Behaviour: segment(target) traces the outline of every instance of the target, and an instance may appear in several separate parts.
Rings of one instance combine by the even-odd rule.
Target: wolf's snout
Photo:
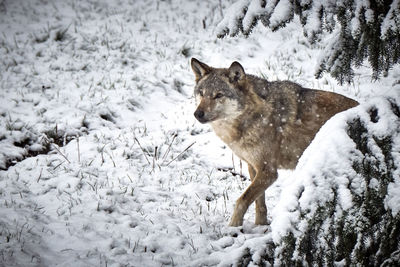
[[[200,110],[196,110],[194,114],[195,117],[197,117],[195,118],[199,120],[204,119],[204,115],[205,115],[204,111]]]
[[[204,123],[206,122],[205,118],[205,114],[203,110],[196,110],[194,114],[195,117],[199,122]]]

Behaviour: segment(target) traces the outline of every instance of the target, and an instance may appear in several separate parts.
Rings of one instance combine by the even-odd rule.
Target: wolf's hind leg
[[[256,199],[256,211],[255,224],[258,225],[267,225],[267,208],[265,202],[265,193],[262,193],[261,196]]]
[[[274,172],[257,172],[251,184],[239,198],[236,203],[233,215],[229,226],[241,226],[243,223],[243,218],[250,204],[252,203],[264,193],[264,192],[276,179],[277,171],[276,173],[276,169]]]
[[[266,225],[267,223],[267,208],[265,202],[265,193],[263,193],[256,199],[255,208],[256,212],[255,223],[257,225]],[[252,166],[248,164],[248,168],[250,176],[251,181],[253,181],[256,174],[256,172]]]

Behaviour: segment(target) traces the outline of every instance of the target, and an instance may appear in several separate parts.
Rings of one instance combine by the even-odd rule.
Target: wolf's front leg
[[[243,225],[243,218],[248,208],[257,198],[261,197],[264,199],[263,195],[265,191],[276,179],[277,172],[276,171],[272,172],[257,172],[257,173],[252,182],[249,186],[236,202],[234,212],[229,225],[234,227]],[[260,216],[264,216],[264,212],[266,216],[266,206],[265,208],[265,212],[260,209]],[[261,222],[266,222],[266,217],[265,215],[264,219],[259,218]],[[265,207],[265,201],[264,204]]]

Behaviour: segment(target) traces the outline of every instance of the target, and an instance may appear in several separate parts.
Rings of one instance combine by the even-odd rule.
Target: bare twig
[[[77,138],[77,142],[78,156],[78,161],[80,164],[80,150],[79,139],[79,135]]]
[[[66,161],[62,161],[62,162],[55,166],[53,169],[54,171],[56,169],[64,163]]]
[[[58,153],[66,159],[68,163],[71,163],[67,157],[60,151],[54,143],[52,143],[53,147],[58,151]]]
[[[146,160],[150,166],[151,164],[147,157],[146,152],[141,145],[139,141],[135,136],[134,139],[138,144],[140,148],[141,149],[144,156],[145,156]]]
[[[110,153],[106,151],[107,154],[110,158],[113,163],[113,166],[116,167],[116,164],[111,154],[112,153]]]
[[[37,184],[40,180],[42,175],[43,168],[41,168],[40,174],[37,180]]]
[[[189,149],[197,142],[194,142],[191,144],[177,156],[170,161],[166,166],[170,165],[170,164],[178,158]]]
[[[158,159],[158,145],[157,147],[156,145],[154,154],[153,158],[153,162],[152,171],[154,171],[156,164],[161,171],[161,168],[159,164],[157,163]]]
[[[129,175],[128,173],[127,176],[131,182],[132,184],[133,182],[133,181]]]
[[[107,144],[105,144],[101,149],[101,157],[102,161],[101,166],[103,165],[105,161],[104,156],[104,149]]]
[[[171,148],[172,144],[173,143],[175,139],[178,135],[176,132],[173,136],[173,137],[165,153],[164,154],[162,160],[163,158],[163,160],[161,164],[163,164]]]
[[[51,142],[47,137],[46,135],[43,135],[43,138],[45,138],[47,142],[51,144],[56,149],[58,153],[66,159],[68,163],[71,163],[67,157],[62,153],[56,145],[55,143],[51,143]],[[56,127],[56,133],[58,136],[57,131],[57,124]]]

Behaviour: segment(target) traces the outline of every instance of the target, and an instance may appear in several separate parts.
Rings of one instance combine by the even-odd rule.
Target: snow
[[[251,29],[253,22],[254,19],[261,15],[265,11],[262,7],[262,1],[258,1],[260,0],[256,1],[251,1],[248,5],[246,14],[242,22],[243,26],[243,30],[248,33]]]
[[[370,8],[370,4],[369,1],[357,1],[353,4],[355,4],[355,15],[350,24],[352,36],[356,36],[360,35],[361,31],[362,31],[360,27],[361,27],[360,17],[362,17],[368,23],[373,23],[375,19],[373,10]]]
[[[292,19],[293,15],[292,5],[291,7],[290,1],[286,0],[281,0],[283,1],[279,1],[275,7],[274,11],[271,16],[270,19],[270,26],[273,30],[274,29],[278,28],[282,23],[283,22],[287,22]]]
[[[239,26],[237,23],[237,21],[242,19],[243,18],[245,14],[244,9],[249,5],[250,1],[251,0],[241,0],[232,4],[229,8],[226,13],[230,15],[228,15],[223,17],[222,21],[220,22],[216,28],[215,32],[219,34],[225,35],[227,30],[231,31],[232,36],[233,35],[239,31]],[[246,18],[245,21],[248,26],[249,22],[248,24],[248,18]]]
[[[398,13],[398,8],[396,11],[396,6],[397,8],[400,4],[400,1],[398,0],[394,0],[391,5],[391,6],[382,23],[381,30],[381,39],[385,40],[387,35],[389,31],[395,32],[396,27],[396,23],[398,26],[398,18],[399,14],[395,14]]]
[[[307,18],[307,22],[304,26],[304,31],[309,37],[311,41],[315,36],[317,32],[318,34],[321,30],[321,22],[320,18],[319,18],[322,7],[322,5],[315,2],[311,9],[312,10],[309,10],[305,16]]]
[[[351,116],[355,114],[356,110],[362,107],[357,107],[352,110],[336,115],[326,124],[321,129],[311,144],[303,154],[292,176],[297,178],[285,187],[285,192],[280,196],[287,201],[282,201],[275,207],[273,217],[277,218],[272,222],[271,226],[275,243],[280,243],[286,232],[290,230],[295,221],[299,220],[300,215],[299,212],[304,211],[311,214],[316,211],[318,203],[323,203],[327,202],[333,198],[332,188],[337,188],[339,201],[342,208],[346,210],[352,207],[352,195],[349,191],[348,186],[352,177],[357,177],[357,175],[349,164],[352,163],[347,158],[352,155],[351,151],[355,150],[355,145],[347,135],[344,121],[348,121]],[[330,177],[335,177],[334,182]],[[308,225],[303,225],[304,230]]]
[[[190,266],[234,265],[250,252],[252,264],[262,261],[263,253],[271,242],[279,243],[287,231],[302,231],[293,227],[301,210],[316,210],[315,203],[331,197],[330,180],[317,180],[317,176],[328,177],[320,169],[330,166],[326,171],[336,176],[340,202],[343,210],[349,209],[352,202],[349,186],[356,192],[361,182],[346,164],[354,145],[345,134],[345,121],[361,113],[369,120],[366,110],[372,106],[382,107],[380,124],[367,124],[378,135],[388,130],[396,132],[385,96],[397,97],[393,87],[400,72],[397,66],[378,83],[370,82],[368,67],[357,70],[355,86],[340,86],[328,75],[316,81],[313,70],[318,61],[315,56],[323,49],[309,46],[296,19],[281,31],[275,32],[257,26],[248,38],[216,39],[214,28],[230,3],[219,4],[214,1],[120,1],[75,2],[35,1],[3,1],[0,5],[0,167],[0,259],[0,266],[150,266],[167,265]],[[250,182],[220,169],[233,167],[236,173],[247,175],[247,169],[215,135],[208,126],[199,124],[193,117],[195,105],[192,95],[194,77],[189,64],[191,55],[213,66],[226,67],[234,60],[239,60],[247,72],[272,79],[290,79],[306,87],[338,92],[368,103],[335,117],[325,125],[304,155],[295,171],[280,171],[278,180],[266,192],[270,226],[255,226],[253,206],[248,212],[242,229],[227,227],[235,201]],[[385,206],[394,216],[400,211],[399,200],[400,181],[399,175],[389,186]],[[48,147],[50,132],[58,142],[49,146],[49,153],[35,155]],[[289,14],[278,3],[282,16]],[[393,156],[400,162],[400,153]],[[370,96],[382,96],[372,101]]]

